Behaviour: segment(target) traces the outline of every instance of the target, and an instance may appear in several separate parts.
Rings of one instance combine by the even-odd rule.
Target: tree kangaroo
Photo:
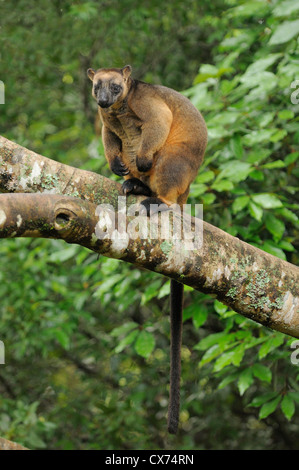
[[[142,202],[150,215],[151,204],[165,204],[169,206],[175,203],[182,207],[187,201],[190,185],[195,178],[202,162],[207,143],[207,130],[203,117],[188,99],[176,91],[163,86],[149,84],[131,78],[132,67],[128,65],[122,68],[101,68],[96,71],[90,68],[87,72],[88,76],[93,83],[92,94],[98,104],[98,109],[102,124],[102,135],[106,158],[112,171],[125,179],[122,187],[124,194],[133,194],[147,196]],[[178,428],[180,401],[180,384],[183,290],[183,285],[171,279],[171,295],[170,308],[171,332],[170,400],[168,414],[168,431],[174,435]]]

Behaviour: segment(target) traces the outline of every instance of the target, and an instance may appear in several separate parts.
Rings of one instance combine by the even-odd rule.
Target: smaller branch
[[[29,237],[38,238],[36,237],[48,238],[63,239],[67,242],[81,244],[97,251],[95,244],[91,239],[94,228],[98,220],[95,214],[95,205],[86,201],[70,197],[51,194],[24,194],[17,193],[13,194],[4,194],[0,195],[0,238]]]
[[[0,450],[29,450],[29,449],[24,447],[21,445],[3,438],[0,438]]]
[[[104,177],[96,173],[76,168],[45,157],[23,147],[1,136],[0,137],[0,193],[36,193],[57,194],[74,197],[81,198],[90,202],[111,204],[112,201],[117,201],[117,196],[122,195],[121,188],[121,184]]]

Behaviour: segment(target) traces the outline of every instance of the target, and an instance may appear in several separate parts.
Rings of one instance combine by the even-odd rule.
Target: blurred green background
[[[18,239],[0,241],[0,339],[5,342],[6,364],[0,366],[0,436],[37,449],[299,449],[299,400],[298,365],[291,363],[291,338],[264,328],[244,318],[210,297],[188,289],[185,298],[182,370],[182,395],[181,427],[177,436],[168,435],[166,429],[169,370],[169,328],[168,305],[169,281],[161,276],[137,269],[123,262],[102,258],[77,246],[69,246],[60,241]],[[204,203],[204,219],[241,239],[294,264],[298,264],[299,228],[298,216],[299,138],[298,114],[299,90],[298,3],[292,0],[250,1],[222,0],[120,1],[0,0],[0,79],[5,83],[5,105],[0,105],[0,127],[2,135],[47,157],[113,178],[104,158],[101,139],[95,135],[96,108],[85,69],[132,64],[134,78],[168,86],[185,93],[203,113],[209,130],[209,141],[204,164],[191,189],[189,203]]]

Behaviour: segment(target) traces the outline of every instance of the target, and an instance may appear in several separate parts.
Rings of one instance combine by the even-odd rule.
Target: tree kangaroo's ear
[[[127,65],[121,69],[122,74],[125,80],[130,76],[132,71],[132,67],[129,65]]]
[[[91,68],[90,67],[87,71],[87,75],[92,82],[95,74],[95,71]]]

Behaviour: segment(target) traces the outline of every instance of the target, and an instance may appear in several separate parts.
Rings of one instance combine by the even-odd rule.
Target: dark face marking
[[[122,95],[123,89],[122,85],[114,81],[116,80],[112,78],[107,80],[98,80],[94,85],[93,90],[94,96],[99,106],[103,108],[107,108],[113,105],[118,99]]]
[[[97,93],[101,86],[101,81],[99,80],[94,86],[94,94],[97,95]]]

